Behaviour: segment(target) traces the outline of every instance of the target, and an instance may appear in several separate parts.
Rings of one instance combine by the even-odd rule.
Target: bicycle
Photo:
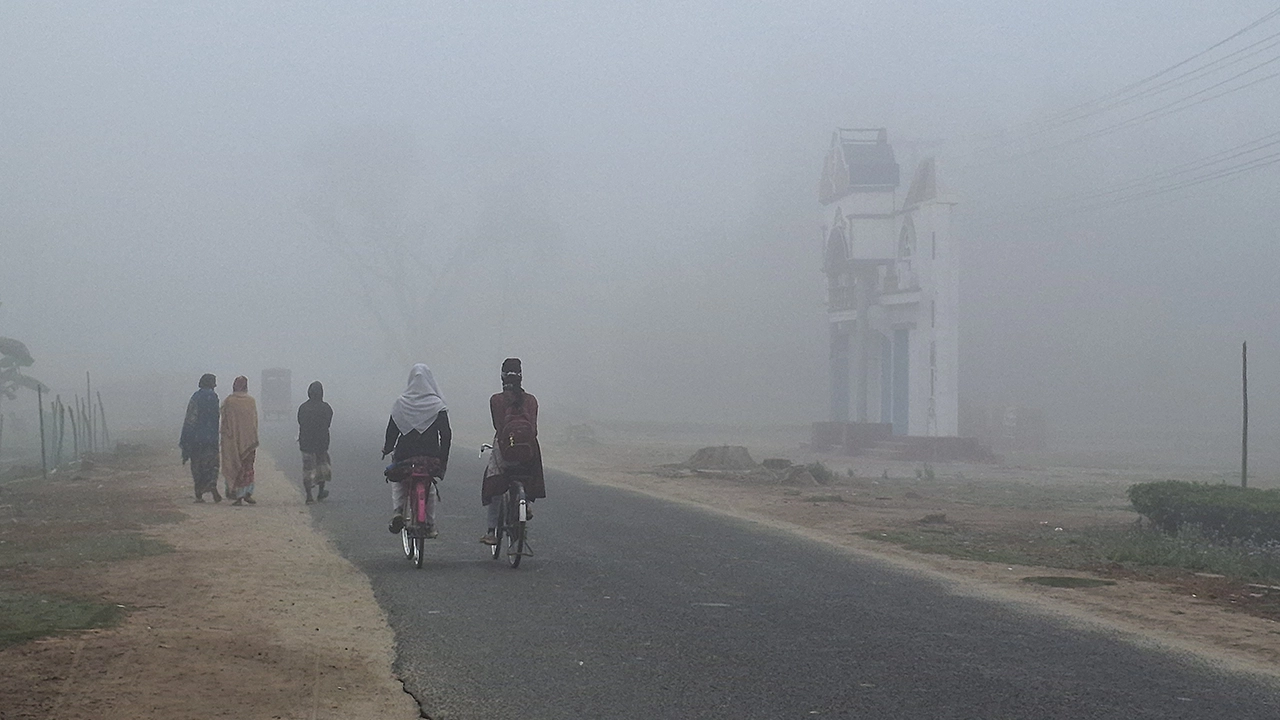
[[[507,561],[513,569],[518,568],[523,557],[534,555],[528,541],[528,530],[527,523],[529,518],[528,505],[522,478],[528,476],[508,474],[508,489],[490,502],[500,502],[498,517],[498,524],[495,530],[496,543],[492,547],[492,558],[497,561],[502,555],[503,538],[507,540]],[[486,444],[481,447],[481,458],[486,449],[492,450],[492,446]]]
[[[405,557],[419,569],[423,568],[425,543],[431,523],[429,508],[430,494],[436,491],[435,486],[439,479],[435,476],[440,466],[439,460],[433,457],[423,456],[406,459],[388,468],[386,474],[392,481],[408,483],[405,489],[401,515],[405,521],[400,533]],[[398,480],[395,475],[403,475]]]

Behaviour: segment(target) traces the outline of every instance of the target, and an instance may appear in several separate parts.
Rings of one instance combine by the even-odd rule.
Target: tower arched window
[[[835,226],[831,231],[828,237],[824,261],[824,270],[828,275],[833,277],[846,271],[850,255],[847,237],[843,229]]]
[[[909,260],[914,253],[916,242],[916,234],[913,222],[909,215],[904,222],[899,235],[898,244],[898,258],[902,260]]]

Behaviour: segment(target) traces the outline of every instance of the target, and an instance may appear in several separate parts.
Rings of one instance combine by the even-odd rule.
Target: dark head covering
[[[518,408],[522,407],[524,398],[524,392],[522,388],[522,371],[520,358],[507,358],[502,365],[502,379],[503,391],[511,396],[512,406]]]
[[[511,384],[517,387],[521,384],[522,376],[521,360],[517,358],[507,358],[502,364],[502,381],[505,388]]]
[[[308,400],[299,406],[297,416],[299,427],[298,439],[300,450],[305,453],[328,452],[330,441],[330,427],[333,413],[331,407],[323,401],[323,386],[318,380],[308,386]]]
[[[205,374],[200,378],[199,387],[193,394],[188,405],[180,440],[184,460],[191,458],[197,452],[203,450],[217,450],[219,441],[219,399],[215,390],[216,380],[214,374]]]
[[[233,392],[247,392],[248,388],[248,384],[247,377],[243,376],[237,376],[233,382]]]

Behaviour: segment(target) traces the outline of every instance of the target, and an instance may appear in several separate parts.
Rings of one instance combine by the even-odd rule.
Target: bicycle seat
[[[435,476],[440,470],[441,462],[439,458],[424,455],[404,459],[389,466],[384,471],[384,475],[391,479],[396,480],[416,474],[424,474]]]

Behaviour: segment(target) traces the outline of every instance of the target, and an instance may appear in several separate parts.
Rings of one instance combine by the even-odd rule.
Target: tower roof
[[[934,156],[930,156],[921,161],[915,173],[904,202],[904,209],[935,198],[939,195],[936,176],[936,164]]]
[[[883,128],[865,129],[842,129],[833,133],[819,189],[819,199],[824,205],[854,192],[876,192],[896,189],[900,182],[900,170],[895,158],[892,146],[887,142],[887,130]]]

